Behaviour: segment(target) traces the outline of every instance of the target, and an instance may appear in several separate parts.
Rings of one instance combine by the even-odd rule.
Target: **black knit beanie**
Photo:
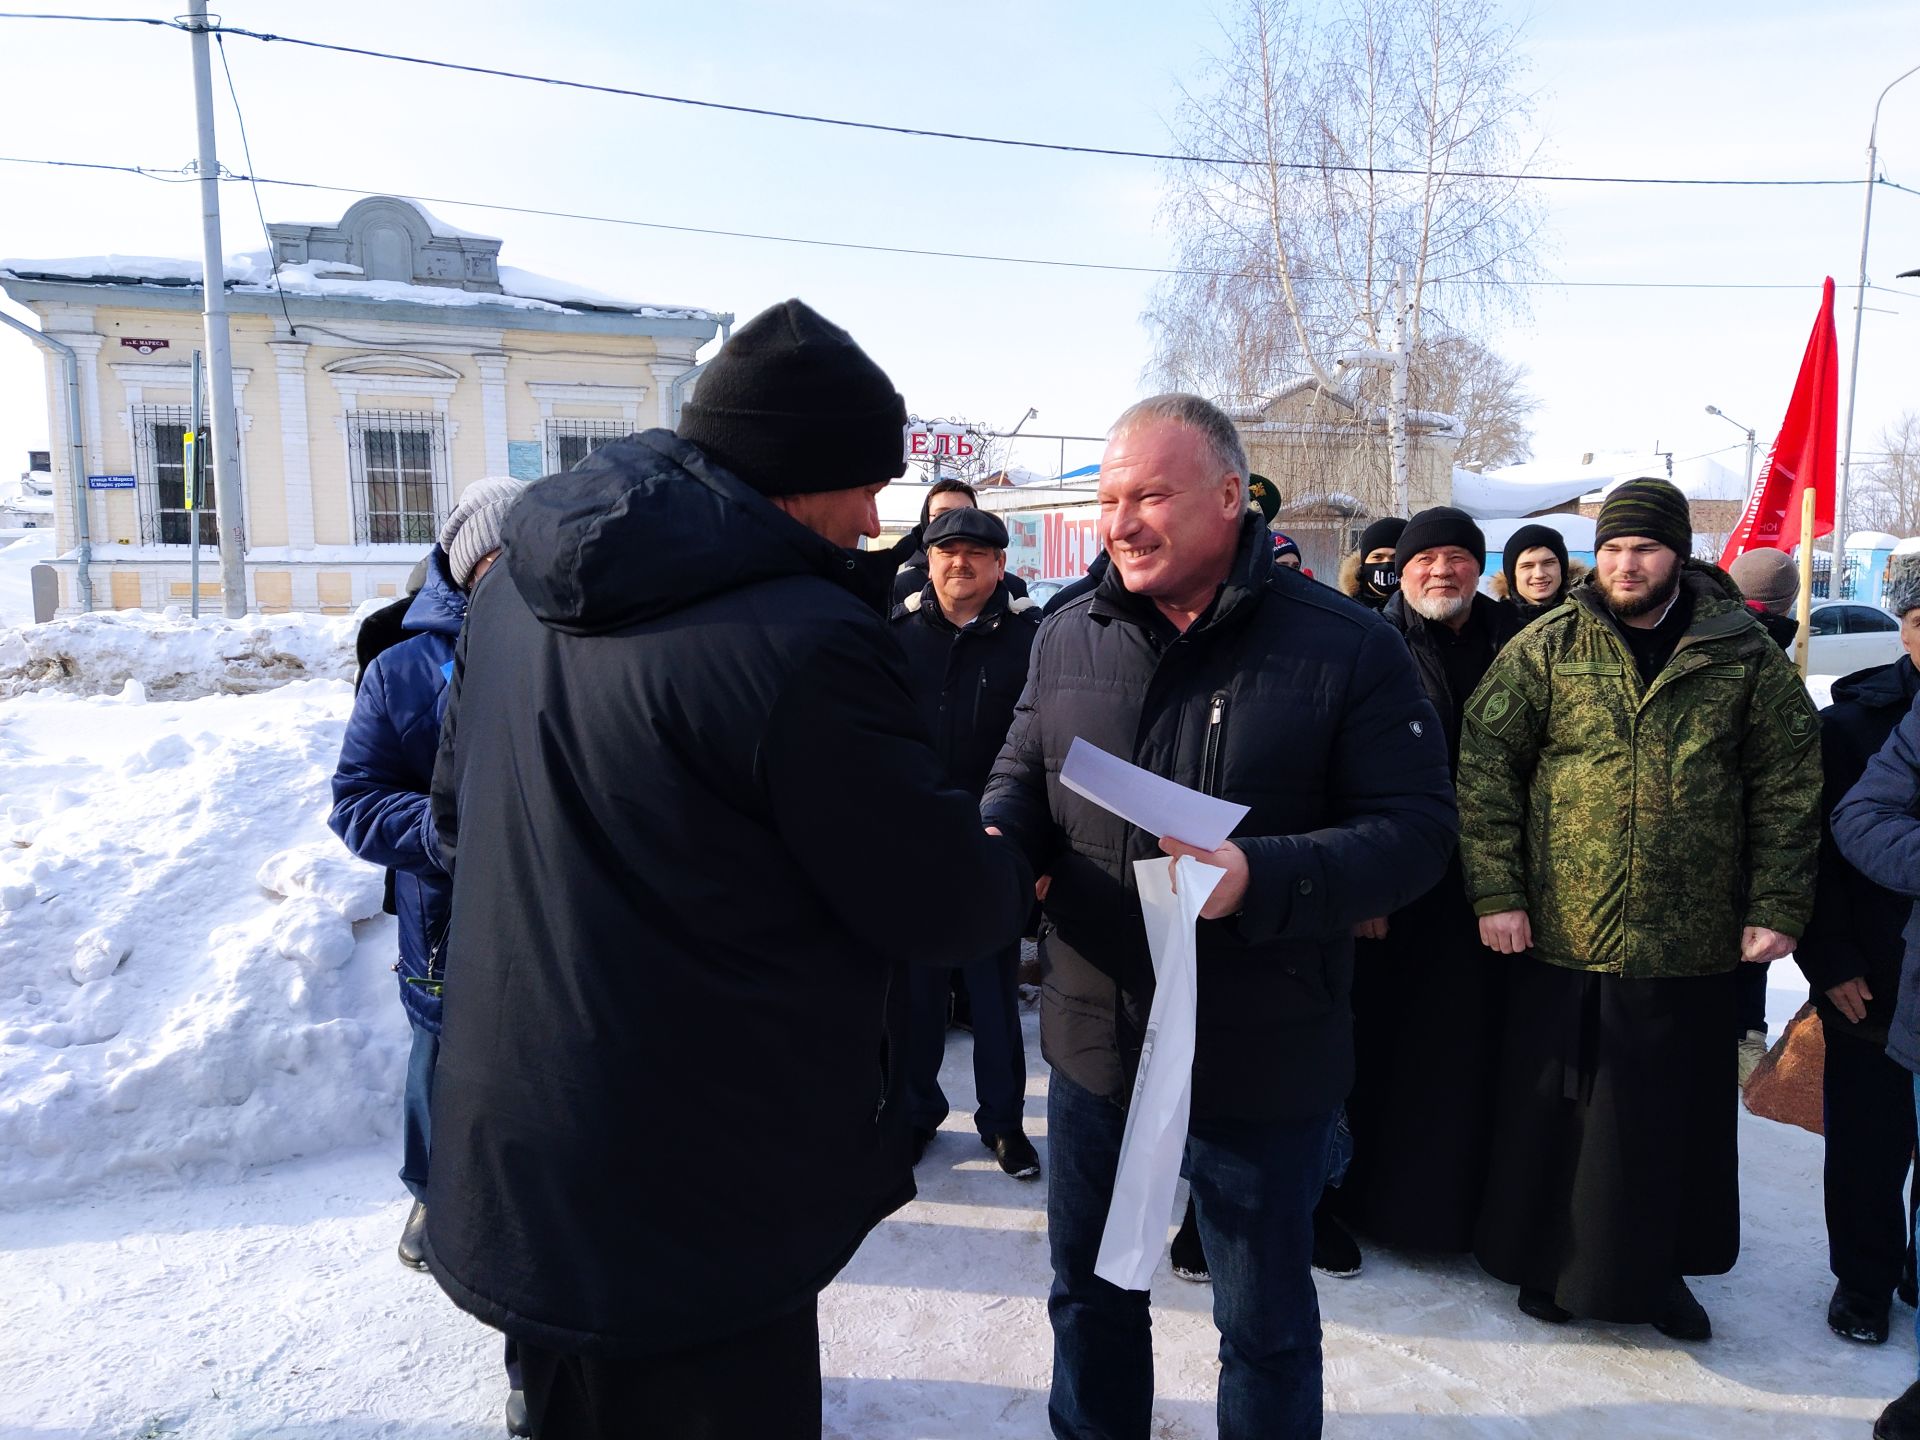
[[[1668,480],[1641,476],[1616,486],[1603,502],[1596,525],[1595,549],[1612,539],[1635,536],[1649,538],[1674,550],[1683,559],[1691,555],[1693,535],[1689,505],[1683,493]]]
[[[1556,555],[1561,568],[1561,588],[1563,593],[1569,582],[1570,562],[1566,543],[1561,533],[1552,527],[1540,524],[1531,524],[1518,528],[1506,541],[1503,551],[1503,567],[1509,595],[1518,598],[1516,567],[1521,556],[1528,550],[1536,548],[1548,548]]]
[[[847,489],[892,480],[904,473],[905,405],[889,378],[846,333],[796,298],[762,312],[735,333],[701,375],[694,398],[684,405],[677,433],[764,495],[786,495]]]
[[[1375,549],[1396,547],[1408,522],[1405,518],[1396,516],[1385,516],[1374,521],[1362,532],[1358,546],[1358,552],[1363,558]]]
[[[1448,545],[1457,546],[1471,553],[1482,570],[1485,563],[1485,538],[1478,525],[1466,512],[1451,506],[1438,506],[1416,513],[1406,524],[1396,544],[1395,567],[1403,576],[1411,557],[1425,550]]]

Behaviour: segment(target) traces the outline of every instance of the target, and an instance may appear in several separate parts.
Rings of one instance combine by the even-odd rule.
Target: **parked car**
[[[1810,612],[1809,675],[1843,676],[1862,669],[1893,662],[1903,654],[1899,621],[1880,609],[1859,601],[1815,601]]]

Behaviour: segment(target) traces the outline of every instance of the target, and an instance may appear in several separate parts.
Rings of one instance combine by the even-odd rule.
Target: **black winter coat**
[[[668,431],[654,430],[604,446],[579,467],[530,488],[505,519],[505,561],[475,591],[434,780],[434,809],[454,885],[449,987],[434,1096],[428,1235],[432,1272],[462,1308],[509,1334],[551,1349],[619,1355],[677,1350],[760,1326],[814,1299],[878,1221],[914,1195],[899,1088],[905,954],[951,967],[1012,943],[1031,901],[1031,878],[1014,847],[984,835],[973,798],[947,787],[879,608],[896,561],[882,554],[870,587],[860,554],[833,546]]]
[[[1256,514],[1244,522],[1234,566],[1213,607],[1182,634],[1123,586],[1119,570],[1043,622],[1015,722],[982,804],[983,817],[1019,841],[1036,870],[1052,874],[1045,912],[1054,926],[1042,999],[1042,1049],[1051,1064],[1091,1092],[1119,1099],[1129,1092],[1154,985],[1131,863],[1162,854],[1152,837],[1061,786],[1058,772],[1076,736],[1169,779],[1252,807],[1235,834],[1252,874],[1241,914],[1199,924],[1198,1027],[1192,1108],[1196,1116],[1273,1119],[1326,1113],[1344,1100],[1352,1081],[1352,925],[1399,908],[1438,880],[1455,840],[1457,820],[1441,733],[1399,637],[1375,615],[1305,576],[1273,565],[1271,540]]]
[[[1423,690],[1439,712],[1446,735],[1452,769],[1457,770],[1464,707],[1495,654],[1528,623],[1515,606],[1476,592],[1468,624],[1458,633],[1425,619],[1408,603],[1403,589],[1391,596],[1381,612],[1388,623],[1401,632],[1411,651]],[[1469,682],[1460,686],[1454,680],[1471,676]]]
[[[1028,599],[1015,599],[1002,585],[979,617],[962,631],[946,619],[930,585],[893,609],[890,627],[907,658],[910,683],[946,768],[947,782],[980,797],[1011,725],[1014,708],[1025,685],[1033,639],[1039,623],[1039,607]]]
[[[1902,936],[1913,902],[1871,881],[1845,859],[1834,841],[1832,815],[1839,802],[1856,783],[1920,694],[1920,671],[1905,659],[1852,674],[1832,685],[1832,704],[1820,714],[1823,768],[1822,831],[1814,912],[1794,952],[1829,1035],[1847,1034],[1884,1047],[1899,990],[1904,944]],[[1872,994],[1865,1019],[1857,1025],[1845,1019],[1826,997],[1826,990],[1855,977],[1864,977]]]

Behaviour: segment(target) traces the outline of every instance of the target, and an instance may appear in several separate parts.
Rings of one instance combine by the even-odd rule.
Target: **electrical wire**
[[[1664,186],[1799,187],[1848,186],[1863,183],[1856,179],[1619,176],[1489,171],[1432,171],[1416,167],[1331,165],[1316,161],[1270,161],[1261,157],[1214,156],[1066,143],[928,129],[697,98],[346,45],[225,25],[192,26],[156,19],[0,12],[0,19],[138,23],[238,37],[384,61],[747,116],[901,136],[1058,153],[1236,168],[1271,167],[1306,172],[1537,182]]]
[[[268,256],[272,277],[289,334],[297,336],[298,330],[291,318],[277,262],[273,258],[273,237],[265,219],[258,184],[254,183],[250,187]],[[224,37],[216,35],[215,39],[222,66],[229,88],[243,149],[243,156],[250,172],[253,165],[244,119],[234,82],[224,48]]]
[[[689,225],[455,197],[429,195],[390,189],[380,190],[228,172],[222,178],[230,181],[359,196],[389,195],[418,202],[693,235],[849,251],[1111,273],[1210,278],[1235,278],[1243,271],[1137,265],[1043,257],[911,247]],[[1552,289],[1659,289],[1723,291],[1802,291],[1818,287],[1811,283],[1524,279],[1505,282],[1465,277],[1431,282],[1437,290],[1452,286],[1503,286]],[[150,167],[0,156],[0,163],[115,171],[153,179],[167,178],[167,174]],[[1340,317],[1309,315],[1309,321],[1333,323]],[[1311,277],[1338,281],[1340,277]]]

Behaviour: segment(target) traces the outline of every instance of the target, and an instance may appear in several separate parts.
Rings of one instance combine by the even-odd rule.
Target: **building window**
[[[185,436],[191,424],[191,412],[187,406],[137,406],[133,410],[140,544],[190,544],[193,511],[188,504]],[[204,546],[218,545],[209,432],[203,432],[197,439],[200,500],[199,541]]]
[[[438,413],[354,410],[347,416],[356,544],[433,544],[446,513],[448,484],[444,424]]]
[[[573,468],[601,446],[632,433],[630,427],[618,420],[548,418],[546,422],[546,466],[548,474],[556,474]]]

